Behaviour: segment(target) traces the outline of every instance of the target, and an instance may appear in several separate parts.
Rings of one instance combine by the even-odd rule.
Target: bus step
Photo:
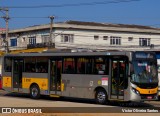
[[[50,93],[50,97],[55,97],[59,98],[60,96],[59,95],[51,94]]]

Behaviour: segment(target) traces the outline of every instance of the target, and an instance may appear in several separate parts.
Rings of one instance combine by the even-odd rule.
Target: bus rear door
[[[23,60],[21,59],[14,59],[13,62],[12,78],[13,91],[16,92],[17,92],[21,91],[22,87],[22,78],[23,64]]]
[[[62,61],[59,59],[53,59],[51,60],[50,61],[50,72],[49,70],[50,74],[50,80],[49,78],[50,86],[49,84],[50,88],[50,94],[60,94],[61,92],[61,80],[62,66]]]
[[[126,72],[126,59],[124,58],[112,58],[111,61],[111,69],[110,67],[111,71],[110,73],[111,75],[111,80],[110,84],[111,82],[109,89],[110,87],[110,99],[113,100],[124,100],[124,90],[125,86]]]

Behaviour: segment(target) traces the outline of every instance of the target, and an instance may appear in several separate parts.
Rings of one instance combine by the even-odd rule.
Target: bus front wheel
[[[105,90],[101,89],[100,89],[96,91],[95,98],[97,103],[100,104],[106,104],[107,102],[107,94]]]
[[[33,99],[38,99],[40,96],[40,90],[38,86],[38,85],[35,84],[31,86],[30,89],[30,97]]]

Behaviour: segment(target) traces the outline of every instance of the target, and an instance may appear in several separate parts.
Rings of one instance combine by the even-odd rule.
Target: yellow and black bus
[[[154,52],[134,51],[106,51],[104,52],[65,52],[53,52],[31,53],[7,54],[3,57],[2,77],[3,85],[3,89],[11,92],[26,93],[30,94],[31,98],[37,99],[42,95],[48,95],[52,97],[58,97],[63,96],[80,98],[84,98],[95,99],[98,103],[103,104],[107,102],[112,100],[117,101],[136,101],[155,100],[157,99],[158,81],[157,63],[156,56]]]

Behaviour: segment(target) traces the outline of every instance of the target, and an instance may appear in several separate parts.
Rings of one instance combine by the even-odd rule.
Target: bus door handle
[[[121,86],[124,81],[123,81],[118,85]]]

